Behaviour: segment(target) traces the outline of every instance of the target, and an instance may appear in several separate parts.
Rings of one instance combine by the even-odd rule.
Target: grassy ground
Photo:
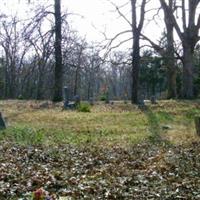
[[[94,144],[100,146],[111,146],[115,145],[128,146],[146,139],[153,139],[154,137],[159,135],[169,142],[176,144],[186,143],[195,141],[200,139],[195,134],[193,118],[196,114],[200,113],[200,101],[162,101],[155,105],[149,105],[147,111],[142,111],[135,106],[123,104],[122,102],[117,102],[113,105],[105,105],[100,103],[92,108],[90,113],[85,113],[74,111],[62,111],[61,105],[43,105],[43,102],[25,101],[0,101],[0,108],[8,123],[8,129],[2,132],[0,138],[2,141],[7,139],[10,141],[27,144],[43,144],[48,145],[69,143],[72,144]]]
[[[121,102],[115,102],[112,106],[99,103],[91,108],[91,112],[87,113],[72,111],[63,111],[60,104],[54,105],[45,102],[25,101],[0,101],[0,109],[6,119],[8,126],[6,130],[0,131],[0,199],[16,199],[23,196],[29,196],[31,192],[41,187],[50,192],[69,199],[163,199],[200,199],[200,193],[200,139],[195,133],[194,116],[200,114],[200,101],[178,101],[171,100],[167,101],[160,101],[155,105],[147,105],[146,109],[142,110],[135,106]]]

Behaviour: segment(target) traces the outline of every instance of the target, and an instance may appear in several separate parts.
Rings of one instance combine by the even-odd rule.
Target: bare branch
[[[123,44],[133,39],[132,37],[125,40],[121,41],[120,41],[117,45],[110,47],[106,53],[104,54],[104,58],[106,58],[110,52],[114,49],[118,48],[119,47]]]
[[[143,0],[142,3],[141,7],[141,11],[140,14],[141,12],[140,17],[140,21],[138,27],[138,28],[140,32],[143,26],[144,22],[145,9],[146,1],[147,0]]]
[[[186,25],[186,21],[185,8],[185,0],[182,0],[182,14],[183,28],[185,32],[187,28]]]
[[[132,32],[131,30],[125,30],[127,31],[123,31],[115,35],[110,41],[107,46],[109,46],[107,47],[111,46],[114,41],[115,40],[120,36],[124,34]]]
[[[150,43],[156,52],[157,52],[161,55],[164,56],[166,52],[165,51],[164,49],[155,43],[149,38],[146,36],[142,34],[141,33],[142,38]]]
[[[177,33],[182,41],[184,40],[183,35],[177,21],[176,20],[173,14],[173,9],[172,11],[166,3],[165,0],[160,0],[161,5],[168,16],[169,18],[172,22],[175,28]]]
[[[108,0],[115,8],[119,15],[132,27],[132,24],[127,18],[120,10],[121,7],[119,7],[114,3],[110,0]],[[124,4],[127,5],[127,4],[128,3]]]

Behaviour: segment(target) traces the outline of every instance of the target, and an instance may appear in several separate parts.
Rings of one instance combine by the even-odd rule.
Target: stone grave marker
[[[69,102],[69,94],[68,87],[66,86],[64,86],[63,91],[64,107],[65,110],[68,106]]]
[[[79,105],[81,101],[80,100],[80,96],[79,95],[75,95],[74,98],[74,102],[76,107],[77,106]]]
[[[195,118],[195,122],[196,132],[199,137],[200,135],[200,116],[196,116]]]
[[[157,104],[156,97],[155,96],[151,96],[151,100],[150,98],[151,102],[151,104]]]
[[[0,130],[7,128],[6,127],[6,125],[2,115],[0,111]]]

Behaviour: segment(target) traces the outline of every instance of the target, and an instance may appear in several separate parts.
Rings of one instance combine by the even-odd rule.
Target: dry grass
[[[116,145],[127,146],[127,145],[140,142],[145,139],[152,138],[160,136],[165,139],[174,144],[183,144],[190,143],[199,139],[195,134],[193,119],[193,115],[200,113],[200,101],[176,101],[172,100],[166,101],[161,101],[155,105],[148,105],[148,112],[143,112],[135,106],[121,102],[115,102],[114,105],[107,105],[100,103],[92,107],[91,113],[83,113],[75,111],[62,111],[61,103],[54,105],[50,102],[34,101],[25,101],[9,100],[7,101],[0,101],[0,109],[6,119],[9,126],[8,128],[1,137],[2,140],[11,140],[14,142],[28,142],[25,140],[31,140],[30,135],[33,134],[40,139],[31,139],[36,143],[39,141],[45,144],[71,143],[80,144],[97,144],[103,146],[111,146]],[[163,124],[172,127],[166,130],[162,128]],[[21,138],[21,132],[25,135]]]

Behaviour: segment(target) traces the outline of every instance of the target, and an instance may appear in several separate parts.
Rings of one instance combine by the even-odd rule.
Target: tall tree
[[[132,40],[132,57],[131,61],[132,71],[132,84],[131,101],[134,105],[138,103],[139,83],[140,60],[140,38],[142,30],[144,23],[145,12],[145,8],[147,1],[148,0],[141,0],[143,1],[135,0],[130,0],[131,6],[131,21],[121,12],[120,7],[116,6],[113,2],[110,3],[115,6],[116,10],[121,17],[128,23],[131,29],[132,30],[126,30],[116,34],[109,44],[109,45],[116,39],[123,34],[130,33],[132,34],[132,37],[120,42],[119,44],[114,47],[110,49],[115,48],[126,42],[130,40]],[[140,12],[140,16],[138,15]]]
[[[138,103],[138,96],[139,82],[139,78],[140,60],[140,35],[143,27],[144,21],[145,10],[146,0],[142,0],[142,2],[140,12],[140,17],[138,21],[137,9],[136,4],[139,2],[136,0],[131,0],[132,16],[132,25],[131,23],[133,39],[132,50],[132,87],[131,102],[134,103]]]
[[[167,69],[168,75],[167,73],[168,79],[167,77],[168,85],[167,97],[170,98],[176,98],[177,96],[176,78],[177,72],[176,68],[175,59],[174,39],[174,35],[173,33],[174,27],[172,22],[168,16],[168,14],[165,9],[164,12],[164,18],[166,29],[166,31],[167,45],[165,54],[164,59]],[[175,9],[174,8],[174,0],[169,0],[168,5],[171,10]]]
[[[188,0],[187,3],[188,6],[186,8],[186,1],[184,0],[181,1],[182,23],[182,28],[180,24],[179,26],[178,20],[175,16],[173,11],[171,7],[167,4],[165,0],[160,0],[160,2],[164,11],[167,15],[168,19],[170,20],[174,27],[182,43],[183,51],[183,87],[182,96],[185,98],[193,98],[194,94],[193,87],[193,62],[194,50],[195,46],[199,40],[199,35],[198,37],[200,25],[200,14],[199,16],[196,23],[197,8],[200,2],[200,0]]]
[[[167,69],[167,98],[169,99],[178,97],[177,96],[177,84],[176,86],[177,70],[175,57],[174,38],[174,26],[168,14],[167,10],[163,10],[164,12],[164,19],[166,30],[163,37],[167,39],[164,41],[164,45],[157,44],[151,40],[151,39],[146,36],[143,35],[143,38],[148,41],[149,41],[155,51],[163,57],[164,63]],[[168,0],[168,5],[170,9],[174,11],[176,9],[175,8],[174,4],[175,0]]]
[[[55,19],[55,65],[54,86],[54,90],[53,101],[56,102],[62,101],[62,90],[63,80],[62,76],[63,72],[62,68],[62,50],[61,45],[62,39],[61,28],[62,24],[61,15],[61,0],[55,0],[55,15],[54,13]]]

